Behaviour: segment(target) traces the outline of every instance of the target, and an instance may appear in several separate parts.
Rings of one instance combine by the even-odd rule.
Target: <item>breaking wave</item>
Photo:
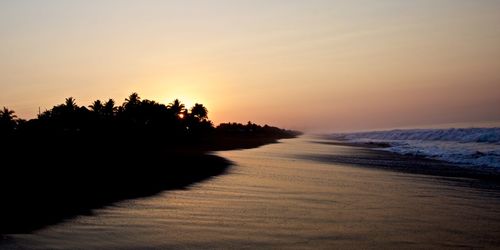
[[[451,163],[462,164],[471,166],[490,167],[500,168],[500,128],[451,128],[449,129],[421,129],[401,130],[381,131],[338,134],[331,135],[331,139],[341,139],[356,143],[374,142],[387,144],[389,147],[382,149],[400,154],[420,156],[446,161]]]

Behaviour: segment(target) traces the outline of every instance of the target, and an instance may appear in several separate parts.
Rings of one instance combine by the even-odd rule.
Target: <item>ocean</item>
[[[364,143],[368,142],[385,143],[390,146],[384,149],[385,150],[399,154],[419,156],[435,159],[471,167],[484,168],[488,168],[500,170],[500,127],[492,127],[490,128],[456,128],[434,129],[415,129],[365,132],[338,134],[332,134],[328,138],[346,140],[355,143]]]

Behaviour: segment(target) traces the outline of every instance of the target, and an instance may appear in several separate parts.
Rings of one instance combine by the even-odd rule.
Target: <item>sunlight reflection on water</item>
[[[11,243],[13,247],[53,249],[64,248],[119,248],[123,249],[172,248],[324,248],[423,248],[500,246],[500,202],[497,191],[475,189],[453,184],[453,180],[356,167],[348,165],[322,163],[293,156],[308,154],[360,154],[354,149],[349,147],[312,143],[310,138],[304,137],[255,149],[221,152],[217,154],[234,162],[235,166],[230,168],[229,173],[195,185],[186,190],[168,191],[152,197],[126,201],[107,208],[96,210],[94,216],[81,216],[68,222],[41,230],[33,234],[12,236]]]

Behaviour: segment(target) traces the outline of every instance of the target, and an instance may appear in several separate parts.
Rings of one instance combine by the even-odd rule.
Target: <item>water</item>
[[[235,162],[229,173],[181,190],[165,192],[155,196],[122,202],[61,224],[38,231],[33,234],[10,236],[3,248],[78,249],[163,249],[167,248],[184,249],[196,248],[253,249],[272,248],[313,249],[352,248],[360,249],[373,248],[453,248],[500,247],[500,192],[496,189],[478,189],[463,185],[458,180],[400,173],[344,164],[321,162],[308,159],[303,155],[362,155],[364,150],[350,147],[313,143],[311,138],[304,137],[249,150],[231,151],[216,153]]]
[[[490,128],[462,128],[432,129],[416,129],[381,131],[364,132],[340,134],[331,135],[332,138],[342,139],[346,139],[352,142],[380,142],[389,144],[391,146],[384,149],[395,153],[417,155],[472,167],[485,167],[500,170],[500,127],[494,127]]]

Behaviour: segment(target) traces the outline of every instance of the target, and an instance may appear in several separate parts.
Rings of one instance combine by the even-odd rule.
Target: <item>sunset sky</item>
[[[43,110],[63,102],[65,97],[73,96],[79,105],[89,105],[92,100],[113,98],[120,104],[129,93],[136,91],[144,98],[167,103],[178,97],[189,106],[199,101],[208,107],[211,119],[216,123],[228,121],[267,123],[278,126],[309,131],[338,131],[420,126],[449,123],[476,123],[500,120],[500,1],[489,0],[349,1],[319,0],[197,0],[88,1],[16,1],[0,1],[0,105],[14,109],[21,118],[35,118],[39,107]]]

